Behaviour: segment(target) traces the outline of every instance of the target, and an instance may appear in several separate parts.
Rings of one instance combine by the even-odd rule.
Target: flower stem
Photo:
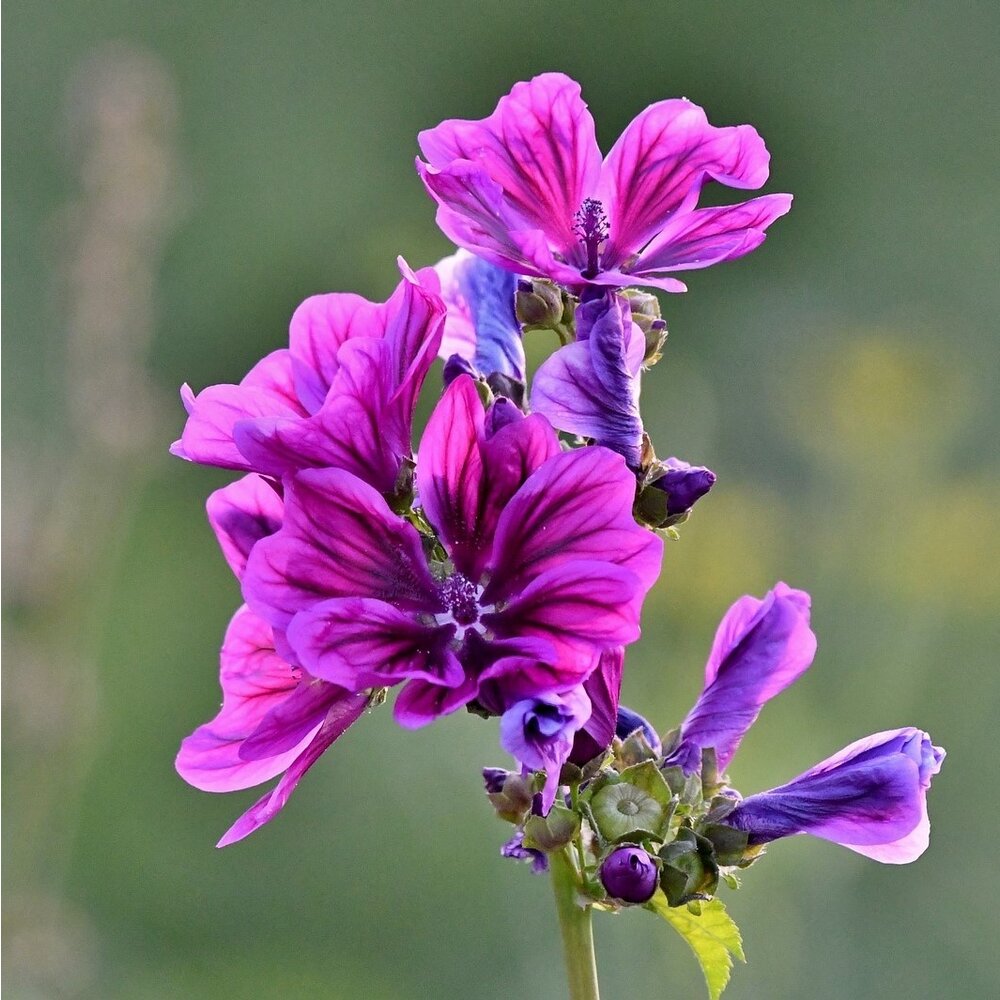
[[[577,873],[567,847],[549,854],[552,881],[563,944],[563,950],[568,980],[570,1000],[599,1000],[599,991],[591,921],[592,907],[581,906],[579,901]]]

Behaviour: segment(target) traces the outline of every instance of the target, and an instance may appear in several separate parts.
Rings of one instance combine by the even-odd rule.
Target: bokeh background
[[[986,997],[997,995],[1000,871],[996,858],[998,522],[997,278],[1000,7],[988,2],[549,3],[225,2],[109,0],[8,1],[4,55],[5,501],[4,983],[13,999],[561,997],[562,976],[548,882],[497,856],[506,833],[481,794],[478,766],[504,763],[494,724],[459,715],[418,734],[397,731],[387,710],[375,712],[316,767],[278,820],[248,841],[219,853],[212,844],[258,792],[213,797],[187,788],[171,768],[178,740],[216,710],[217,645],[239,596],[203,519],[202,501],[227,475],[170,460],[165,450],[183,423],[176,387],[237,380],[258,356],[283,344],[292,308],[309,293],[348,289],[381,299],[396,283],[395,254],[423,266],[449,251],[412,169],[416,132],[445,118],[485,116],[514,81],[556,67],[581,79],[605,149],[644,104],[682,94],[705,106],[715,124],[755,123],[773,151],[771,191],[794,191],[795,207],[751,258],[690,275],[690,293],[664,301],[671,339],[644,392],[646,420],[660,451],[713,466],[721,482],[668,549],[663,577],[647,603],[644,640],[630,654],[625,696],[665,730],[679,721],[695,694],[715,622],[733,599],[783,579],[812,591],[820,649],[813,671],[766,710],[730,772],[745,792],[776,785],[863,734],[912,722],[950,751],[931,796],[932,850],[910,868],[882,867],[829,844],[804,838],[778,844],[729,899],[751,962],[734,973],[729,1000]],[[683,942],[645,913],[598,919],[599,959],[607,998],[699,997],[704,987]]]

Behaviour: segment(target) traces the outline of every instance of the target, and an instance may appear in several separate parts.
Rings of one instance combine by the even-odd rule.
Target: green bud
[[[710,824],[703,827],[700,832],[702,836],[711,842],[713,846],[715,858],[719,865],[726,866],[732,866],[739,865],[742,861],[747,847],[748,833],[722,824]]]
[[[549,281],[538,279],[527,280],[523,279],[518,281],[515,297],[515,311],[518,322],[524,326],[539,329],[554,329],[561,324],[564,311],[564,304],[561,290]]]
[[[561,805],[555,804],[546,817],[532,815],[525,821],[523,843],[527,847],[550,852],[560,849],[574,840],[580,828],[581,821],[578,814]]]
[[[530,779],[525,778],[518,774],[512,772],[506,779],[500,792],[490,793],[488,797],[500,818],[515,824],[521,823],[527,815],[532,805],[533,787]]]
[[[644,356],[644,364],[649,368],[661,358],[661,352],[667,336],[666,326],[661,317],[659,301],[655,295],[636,289],[627,289],[624,293],[629,302],[632,319],[641,329],[645,338],[646,346]]]
[[[644,732],[639,728],[623,741],[618,753],[618,758],[622,765],[627,767],[647,761],[654,761],[657,757],[656,752],[652,749]]]
[[[685,829],[679,832],[675,840],[661,848],[659,855],[663,862],[660,878],[660,884],[671,906],[679,906],[693,901],[711,899],[718,887],[719,868],[714,856],[714,850],[711,841],[696,834],[691,830]]]

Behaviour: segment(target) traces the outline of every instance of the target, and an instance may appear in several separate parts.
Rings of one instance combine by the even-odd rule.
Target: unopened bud
[[[538,279],[532,280],[520,279],[517,284],[515,295],[515,311],[518,322],[525,327],[555,329],[562,321],[564,305],[561,291],[551,282]]]
[[[627,903],[641,904],[647,902],[652,896],[657,888],[659,873],[656,864],[647,852],[639,847],[625,846],[616,849],[605,859],[600,869],[600,879],[608,895]]]

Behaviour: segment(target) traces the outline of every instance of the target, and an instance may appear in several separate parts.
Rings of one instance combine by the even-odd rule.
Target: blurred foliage
[[[950,756],[931,796],[932,848],[913,868],[884,868],[826,843],[798,839],[776,845],[728,903],[743,931],[750,965],[736,970],[728,998],[992,996],[998,977],[997,870],[976,831],[993,820],[998,578],[997,219],[998,7],[988,2],[659,4],[504,3],[174,2],[11,0],[6,9],[3,269],[6,280],[5,491],[5,983],[12,998],[447,997],[562,996],[549,886],[497,855],[503,835],[480,792],[479,764],[504,764],[494,725],[465,715],[407,734],[378,710],[316,768],[277,821],[242,845],[217,853],[211,844],[256,794],[210,797],[184,786],[170,766],[179,739],[215,710],[217,646],[238,595],[201,515],[203,497],[227,477],[165,457],[183,419],[175,388],[237,379],[259,355],[282,344],[291,310],[308,293],[343,288],[383,297],[394,284],[396,253],[421,266],[448,252],[412,168],[416,132],[446,117],[485,115],[515,80],[558,67],[581,79],[605,148],[645,103],[681,93],[706,106],[714,123],[754,122],[773,151],[771,191],[794,191],[796,206],[751,258],[690,276],[690,293],[663,301],[672,336],[644,391],[645,418],[660,451],[712,466],[721,482],[668,549],[663,578],[649,600],[643,642],[630,653],[625,699],[667,730],[693,699],[714,626],[732,599],[783,579],[812,591],[820,649],[814,671],[766,710],[730,772],[747,792],[777,784],[866,732],[912,723],[927,728]],[[608,998],[700,995],[699,973],[683,945],[644,913],[597,921],[602,979]]]

